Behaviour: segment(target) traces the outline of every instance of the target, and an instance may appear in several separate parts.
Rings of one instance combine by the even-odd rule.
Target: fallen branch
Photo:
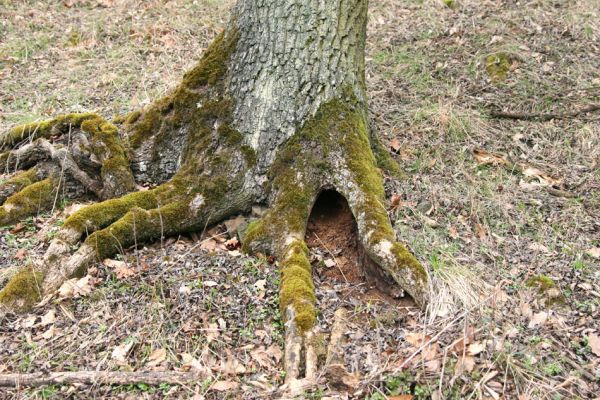
[[[518,113],[499,111],[491,111],[490,116],[494,118],[519,120],[532,121],[538,121],[543,122],[553,120],[559,120],[577,117],[581,115],[597,111],[600,111],[600,104],[592,104],[577,110],[564,113]]]
[[[196,373],[170,372],[130,372],[116,371],[112,372],[98,371],[78,371],[72,372],[35,373],[27,374],[0,374],[0,387],[37,387],[47,385],[66,385],[77,384],[92,385],[96,384],[123,385],[140,383],[144,383],[150,385],[158,385],[163,383],[170,384],[182,384],[201,380],[202,376]]]

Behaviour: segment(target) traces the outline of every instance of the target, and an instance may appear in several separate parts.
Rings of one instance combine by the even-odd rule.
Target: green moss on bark
[[[292,242],[285,251],[285,256],[281,263],[280,307],[283,315],[288,306],[292,306],[295,312],[295,321],[299,329],[304,332],[310,329],[314,326],[316,319],[316,312],[315,308],[316,300],[312,278],[311,265],[308,258],[309,252],[305,244],[302,240],[297,239]]]
[[[31,168],[31,169],[17,173],[5,182],[0,184],[0,188],[3,188],[3,190],[9,190],[8,194],[15,193],[32,184],[39,181],[39,177],[36,168]],[[0,204],[6,199],[0,196]]]
[[[34,271],[31,267],[27,267],[14,275],[0,292],[0,304],[15,310],[24,311],[30,308],[41,300],[41,286],[44,276],[42,272]]]
[[[207,132],[202,126],[208,116],[218,117],[229,109],[229,105],[224,106],[222,99],[215,102],[211,97],[210,89],[214,88],[216,92],[222,92],[221,81],[227,71],[228,59],[235,49],[239,36],[236,29],[220,33],[205,52],[197,65],[185,74],[181,83],[172,93],[155,102],[149,107],[141,112],[131,113],[126,120],[125,125],[129,131],[129,140],[132,148],[137,148],[149,138],[156,136],[160,141],[160,132],[171,132],[173,128],[185,124],[190,125],[191,134],[204,136]],[[227,124],[222,130],[231,138],[237,136],[231,131],[225,131]]]
[[[144,209],[152,209],[158,207],[158,198],[156,190],[149,190],[132,193],[116,199],[112,199],[99,203],[88,206],[76,212],[67,219],[64,224],[65,228],[72,229],[82,233],[94,231],[106,227],[121,217],[131,209],[137,207]]]
[[[58,181],[53,178],[47,178],[41,181],[36,182],[26,187],[21,191],[10,196],[0,208],[0,226],[14,223],[24,218],[52,208],[58,189]]]
[[[92,149],[98,158],[102,160],[101,175],[103,182],[111,185],[110,193],[105,193],[105,198],[123,194],[135,190],[135,184],[126,153],[119,136],[118,128],[104,119],[98,116],[97,118],[88,119],[81,123],[81,129],[91,135],[91,143]]]
[[[49,120],[22,125],[13,128],[6,134],[0,138],[0,150],[12,148],[20,142],[26,140],[33,140],[37,138],[45,138],[67,132],[71,128],[78,128],[85,120],[98,118],[98,115],[94,113],[73,113],[58,116]]]

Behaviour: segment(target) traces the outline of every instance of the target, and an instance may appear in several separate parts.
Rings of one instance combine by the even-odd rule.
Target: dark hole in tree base
[[[345,198],[334,190],[324,190],[318,197],[314,205],[307,225],[306,242],[311,253],[311,261],[315,275],[315,284],[331,286],[340,283],[348,283],[349,288],[347,294],[364,300],[373,301],[398,302],[403,306],[410,306],[414,303],[389,276],[366,255],[358,238],[358,231],[355,219]]]

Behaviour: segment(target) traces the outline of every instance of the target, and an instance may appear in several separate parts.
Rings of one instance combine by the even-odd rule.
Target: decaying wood
[[[354,389],[358,386],[359,380],[357,375],[349,373],[345,367],[344,358],[344,336],[347,330],[347,323],[348,315],[346,308],[338,308],[334,314],[334,319],[331,331],[330,339],[327,351],[327,357],[325,367],[325,374],[330,385],[339,389],[348,390]]]
[[[577,117],[600,110],[600,104],[592,104],[578,110],[562,113],[523,113],[499,111],[491,111],[490,116],[494,118],[518,120],[532,121],[547,122],[545,121],[568,119]]]
[[[170,384],[182,384],[195,382],[203,379],[204,377],[196,373],[170,372],[125,372],[121,371],[113,372],[91,371],[79,371],[73,372],[34,373],[28,374],[0,374],[0,387],[36,387],[48,385],[65,385],[80,384],[87,385],[106,384],[123,385],[140,383],[144,383],[150,385],[158,385],[163,383]]]

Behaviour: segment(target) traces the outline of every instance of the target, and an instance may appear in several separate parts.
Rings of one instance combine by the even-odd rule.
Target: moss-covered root
[[[74,254],[58,262],[57,257],[51,267],[47,266],[47,276],[43,287],[45,293],[50,292],[59,287],[62,282],[72,276],[78,276],[84,274],[90,264],[95,261],[110,257],[117,253],[122,253],[131,246],[189,230],[195,225],[193,215],[190,215],[190,206],[194,199],[184,198],[173,202],[163,207],[148,210],[138,207],[132,208],[119,219],[107,227],[91,234]],[[61,244],[57,243],[56,249],[60,248]],[[62,245],[64,250],[69,248]],[[60,255],[65,255],[63,250]]]
[[[160,194],[165,195],[164,187],[151,190],[132,193],[122,197],[90,205],[76,212],[66,220],[63,227],[52,241],[38,267],[47,272],[47,278],[44,283],[44,293],[50,292],[60,286],[64,280],[70,278],[76,271],[80,271],[95,259],[95,253],[91,246],[82,246],[75,255],[71,256],[71,250],[81,239],[84,234],[89,234],[107,227],[122,218],[132,209],[145,210],[158,208]]]
[[[287,245],[280,262],[281,276],[280,299],[280,306],[286,319],[285,347],[286,389],[293,393],[299,393],[303,388],[314,385],[317,372],[317,358],[311,340],[316,321],[316,298],[312,278],[311,265],[308,257],[309,251],[304,241],[300,239],[293,238],[287,240]],[[304,365],[304,377],[300,376],[301,366]]]
[[[16,273],[9,281],[5,287],[0,292],[0,313],[7,311],[20,311],[28,309],[41,300],[42,295],[41,283],[43,279],[43,273],[36,270],[29,266]]]
[[[92,150],[101,163],[101,178],[103,186],[99,196],[102,199],[114,198],[125,194],[131,192],[135,189],[135,183],[130,164],[118,133],[117,127],[98,116],[99,117],[87,119],[81,123],[81,129],[91,135],[91,144]]]
[[[429,275],[426,270],[406,247],[397,241],[386,211],[382,203],[374,198],[370,201],[364,202],[357,200],[349,202],[357,221],[359,238],[367,256],[374,262],[409,294],[420,307],[424,308],[428,302]],[[369,197],[368,193],[365,197]]]
[[[27,217],[35,215],[43,211],[50,210],[55,204],[59,188],[59,180],[52,177],[31,184],[20,191],[10,196],[0,208],[0,226],[9,225]]]
[[[280,190],[268,213],[261,220],[250,223],[243,241],[244,251],[265,251],[274,253],[279,259],[281,280],[280,289],[280,308],[285,320],[285,333],[286,337],[285,354],[286,381],[285,390],[294,393],[300,393],[302,388],[314,385],[317,369],[315,352],[310,339],[316,323],[316,300],[308,249],[304,241],[307,220],[317,192],[310,184],[298,185],[292,190],[284,183],[295,176],[284,168],[273,183]],[[304,365],[304,377],[300,377],[301,365]]]
[[[59,136],[73,128],[79,127],[83,121],[90,119],[97,118],[97,114],[91,113],[72,113],[58,116],[53,119],[17,126],[3,133],[0,133],[0,153],[16,147],[21,143],[28,141],[32,141],[38,138],[48,138],[52,136]]]
[[[4,203],[8,197],[20,191],[26,187],[40,180],[40,176],[36,168],[31,168],[31,169],[24,171],[19,172],[6,181],[0,184],[0,204]]]
[[[64,229],[77,231],[80,236],[86,233],[90,233],[105,228],[122,217],[133,208],[137,207],[146,210],[157,208],[159,205],[159,197],[166,194],[159,188],[156,189],[136,192],[117,198],[90,205],[76,212],[65,220]]]

